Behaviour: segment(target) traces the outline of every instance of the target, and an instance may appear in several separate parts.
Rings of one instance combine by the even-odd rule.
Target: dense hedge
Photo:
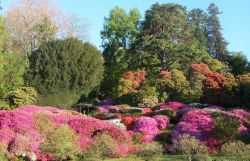
[[[65,98],[70,97],[75,94],[77,94],[77,97],[73,97],[70,99],[77,101],[82,94],[86,95],[90,93],[95,87],[99,85],[102,79],[103,71],[103,60],[100,52],[92,45],[73,38],[68,39],[51,41],[43,44],[34,52],[29,56],[30,64],[29,69],[26,76],[27,82],[32,86],[36,88],[39,94],[46,98],[45,100],[51,98],[50,94],[59,93],[57,96],[60,96],[60,93],[65,95],[62,97],[56,99],[59,99],[60,105],[69,106]],[[42,104],[51,105],[50,101],[42,101]],[[52,105],[58,105],[55,101]]]

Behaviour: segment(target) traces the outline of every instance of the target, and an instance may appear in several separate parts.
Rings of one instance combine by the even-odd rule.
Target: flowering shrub
[[[176,114],[179,110],[180,110],[184,108],[188,108],[188,105],[185,104],[180,102],[167,102],[169,103],[160,104],[159,107],[161,109],[171,109],[173,112],[175,116]]]
[[[129,146],[132,144],[131,137],[127,132],[121,129],[115,125],[108,122],[88,117],[75,113],[50,107],[26,106],[21,107],[10,111],[0,111],[0,142],[3,143],[3,142],[12,147],[10,152],[15,153],[30,151],[38,155],[37,158],[44,158],[40,160],[45,160],[46,157],[50,158],[52,156],[57,157],[57,151],[53,152],[53,150],[49,150],[49,144],[52,140],[61,139],[61,141],[65,141],[64,137],[63,132],[53,132],[62,126],[68,126],[73,133],[76,137],[72,144],[72,145],[85,149],[89,146],[95,134],[99,132],[104,132],[118,142],[124,147],[128,147],[128,153],[123,153],[126,155],[134,148]],[[66,151],[64,156],[71,157]],[[64,144],[57,141],[58,145],[62,145]],[[51,141],[44,142],[47,138]],[[39,152],[40,147],[44,152]],[[72,136],[71,134],[66,136]],[[54,147],[54,150],[58,147]],[[44,130],[46,131],[42,132]]]
[[[131,130],[133,127],[134,123],[137,118],[133,116],[127,116],[123,118],[122,122],[127,128],[127,129]]]
[[[157,115],[153,117],[155,119],[157,123],[158,128],[161,130],[166,129],[164,128],[168,127],[169,123],[169,120],[167,116],[161,115]]]
[[[160,109],[164,109],[168,108],[173,109],[184,108],[188,106],[188,105],[185,104],[180,102],[167,102],[169,103],[162,104],[158,107],[160,107]]]
[[[142,141],[145,142],[150,142],[154,139],[156,135],[160,133],[160,131],[159,131],[157,122],[154,118],[146,117],[142,117],[138,119],[137,119],[134,124],[133,131],[138,132],[140,132],[146,135],[143,138],[142,136]]]
[[[190,67],[190,71],[191,77],[193,77],[197,75],[201,75],[205,77],[203,80],[203,96],[201,97],[202,101],[207,103],[214,104],[220,104],[225,105],[229,104],[225,101],[226,98],[229,99],[231,104],[233,104],[236,102],[231,102],[232,100],[228,98],[231,98],[232,97],[229,91],[232,82],[231,78],[227,78],[227,77],[215,71],[210,70],[208,66],[209,65],[203,64],[205,63],[202,63],[198,64],[191,64]]]
[[[203,142],[204,142],[212,138],[213,137],[212,133],[215,126],[213,122],[213,118],[211,116],[207,111],[203,110],[190,110],[192,111],[188,111],[181,119],[179,123],[178,123],[173,131],[172,136],[173,140],[178,140],[179,137],[184,134],[189,134],[187,135],[193,136],[199,140]],[[215,146],[217,145],[212,145]]]
[[[97,106],[97,109],[101,112],[109,112],[109,110],[116,110],[120,109],[116,106],[110,105],[104,105],[100,106]]]

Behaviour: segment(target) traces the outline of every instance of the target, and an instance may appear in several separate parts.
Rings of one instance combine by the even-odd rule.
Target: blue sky
[[[182,5],[186,6],[188,11],[194,8],[200,8],[206,10],[210,3],[213,2],[216,4],[223,13],[220,15],[220,19],[221,25],[223,29],[222,31],[225,38],[229,43],[228,47],[229,51],[241,51],[247,55],[249,60],[250,58],[250,0],[213,0],[215,1],[207,0],[148,0],[59,0],[59,4],[62,10],[75,14],[88,20],[90,24],[89,31],[89,37],[90,41],[98,47],[101,45],[100,31],[102,30],[104,17],[108,16],[110,9],[116,6],[122,7],[128,10],[135,7],[139,9],[144,18],[144,12],[151,7],[151,5],[157,2],[162,3],[178,3]],[[8,6],[9,0],[2,0],[3,6],[5,10]]]

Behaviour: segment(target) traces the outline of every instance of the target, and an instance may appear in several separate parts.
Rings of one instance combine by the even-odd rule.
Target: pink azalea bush
[[[205,110],[190,110],[192,111],[188,111],[181,119],[179,123],[178,123],[173,131],[172,136],[173,140],[178,140],[180,136],[184,134],[188,134],[191,136],[193,136],[199,140],[205,143],[208,142],[207,145],[211,146],[211,148],[215,147],[217,145],[212,144],[210,140],[212,137],[213,139],[212,131],[215,126],[213,122],[213,119],[211,115]]]
[[[250,118],[250,112],[247,111],[243,109],[236,109],[232,110],[226,113],[230,116],[233,116],[239,119],[240,126],[239,126],[238,131],[241,135],[242,134],[250,133],[250,126],[249,128],[250,124],[249,126]]]
[[[190,107],[189,106],[183,103],[179,102],[167,102],[169,103],[160,104],[159,107],[161,109],[171,109],[173,112],[175,116],[177,112],[182,109],[186,108]]]
[[[180,102],[169,102],[167,103],[162,104],[158,107],[160,107],[160,109],[164,109],[168,108],[173,109],[177,109],[187,107],[189,106],[185,104]]]
[[[157,127],[161,130],[166,129],[164,128],[168,127],[169,123],[170,123],[168,117],[163,115],[157,115],[153,117],[156,121],[157,123]]]
[[[156,120],[156,119],[148,117],[142,117],[138,119],[137,119],[134,124],[133,129],[133,131],[138,132],[140,132],[144,134],[144,136],[143,136],[141,141],[144,142],[151,142],[155,137],[157,135],[161,132],[160,131],[158,128],[158,124]]]
[[[77,140],[75,143],[83,150],[89,146],[89,144],[95,135],[100,132],[102,133],[106,133],[119,143],[123,150],[121,153],[126,156],[130,151],[131,145],[132,143],[130,134],[126,131],[122,130],[118,127],[108,121],[104,121],[89,117],[84,116],[79,114],[74,114],[71,112],[50,107],[26,106],[10,111],[0,111],[0,143],[5,143],[11,147],[9,151],[15,154],[30,151],[38,154],[41,158],[52,155],[48,154],[42,154],[39,150],[40,145],[46,138],[40,134],[38,130],[35,125],[34,114],[37,113],[46,113],[53,124],[54,128],[58,127],[63,124],[67,125],[74,131],[77,136]],[[123,149],[128,149],[126,151]]]
[[[101,112],[109,112],[109,110],[118,110],[120,109],[116,106],[110,105],[104,105],[100,106],[97,106],[97,109]]]

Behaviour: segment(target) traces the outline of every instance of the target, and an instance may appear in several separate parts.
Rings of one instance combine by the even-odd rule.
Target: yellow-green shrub
[[[73,142],[75,141],[76,137],[73,131],[66,125],[61,125],[60,127],[48,134],[47,139],[41,145],[40,150],[43,152],[52,154],[56,159],[56,160],[60,160],[75,159],[78,154],[80,153],[79,149]]]

